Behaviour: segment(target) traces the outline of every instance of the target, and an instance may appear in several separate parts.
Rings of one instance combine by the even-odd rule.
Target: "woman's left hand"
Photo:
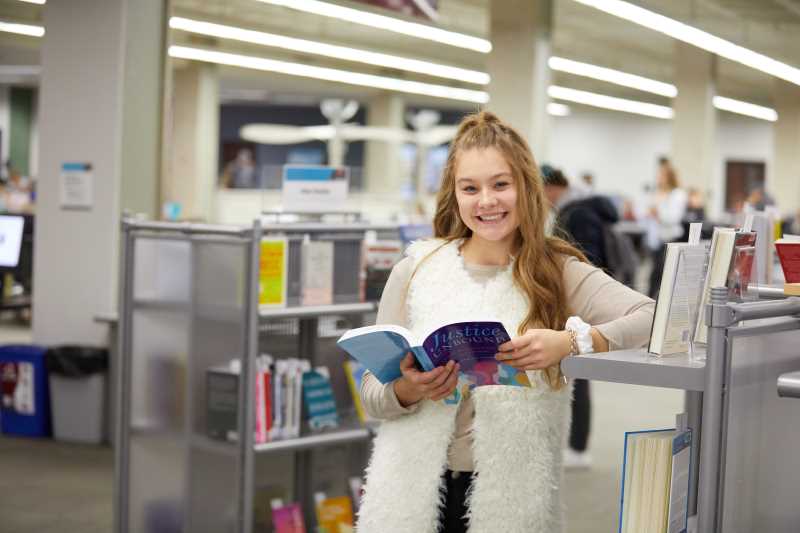
[[[522,335],[514,338],[498,347],[500,351],[494,358],[519,370],[537,370],[544,369],[557,364],[570,353],[570,340],[568,332],[548,329],[529,329]]]

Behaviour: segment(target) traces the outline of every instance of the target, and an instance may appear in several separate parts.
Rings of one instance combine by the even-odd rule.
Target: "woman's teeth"
[[[497,221],[498,220],[502,218],[505,214],[506,213],[500,213],[502,214],[488,215],[478,216],[477,218],[482,221],[487,222]]]

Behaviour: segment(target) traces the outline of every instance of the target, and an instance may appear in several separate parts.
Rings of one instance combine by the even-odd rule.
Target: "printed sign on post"
[[[62,209],[91,209],[93,202],[93,178],[92,165],[89,163],[62,163],[60,186],[60,202]]]
[[[343,209],[347,198],[349,183],[349,169],[345,167],[332,167],[312,165],[284,165],[283,172],[282,203],[284,211],[308,213],[330,212]]]

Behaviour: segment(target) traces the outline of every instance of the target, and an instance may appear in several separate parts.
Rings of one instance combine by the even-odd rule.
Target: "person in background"
[[[643,216],[648,227],[647,244],[650,250],[653,264],[650,276],[648,293],[651,298],[655,298],[660,286],[666,250],[666,243],[676,241],[681,238],[684,232],[683,221],[686,213],[688,198],[686,191],[680,187],[677,175],[673,167],[665,157],[660,159],[655,192],[650,199],[649,208]]]
[[[231,188],[254,188],[258,186],[256,171],[256,166],[253,157],[252,151],[248,148],[241,148],[237,153],[236,157],[226,165],[223,172],[222,181],[224,187]]]
[[[575,244],[593,264],[609,273],[610,267],[606,252],[608,232],[604,231],[604,226],[615,224],[620,219],[612,201],[603,196],[595,196],[582,197],[574,193],[568,181],[559,169],[543,169],[544,192],[553,213],[553,234],[564,238]],[[587,448],[591,426],[591,408],[590,385],[588,380],[575,379],[571,407],[572,415],[568,445],[564,452],[564,467],[569,468],[589,468],[593,462]]]
[[[581,178],[583,183],[583,187],[589,191],[595,191],[595,185],[594,178],[593,174],[588,172],[584,172]]]
[[[702,223],[706,219],[704,198],[702,192],[698,189],[693,187],[688,189],[686,211],[682,222],[684,231],[680,241],[687,241],[689,236],[689,230],[690,224],[699,222]]]

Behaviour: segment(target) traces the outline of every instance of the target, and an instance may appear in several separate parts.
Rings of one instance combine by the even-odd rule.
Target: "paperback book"
[[[499,346],[511,339],[501,322],[478,321],[453,323],[439,327],[421,339],[417,339],[410,331],[403,327],[392,325],[371,326],[349,330],[336,342],[341,348],[367,368],[382,383],[388,383],[402,376],[399,365],[405,355],[411,351],[421,371],[427,371],[446,365],[450,359],[460,364],[459,384],[455,395],[448,401],[458,401],[458,393],[478,386],[493,385],[530,386],[530,382],[525,372],[516,369],[495,359]]]
[[[664,533],[683,533],[687,532],[689,482],[691,467],[692,432],[688,429],[667,429],[663,430],[626,432],[625,441],[619,526],[618,533],[640,533],[645,531]]]
[[[704,269],[707,257],[706,246],[699,244],[695,245],[686,243],[668,243],[662,277],[655,310],[648,351],[653,354],[661,356],[687,352],[694,322],[697,318]]]
[[[711,287],[728,287],[730,299],[739,300],[746,294],[752,276],[754,247],[756,242],[756,233],[751,231],[740,231],[730,228],[715,228],[711,243],[708,267],[701,295],[701,300],[699,309],[703,310],[709,302]],[[706,344],[707,340],[707,328],[704,313],[699,313],[694,335],[694,342]]]

